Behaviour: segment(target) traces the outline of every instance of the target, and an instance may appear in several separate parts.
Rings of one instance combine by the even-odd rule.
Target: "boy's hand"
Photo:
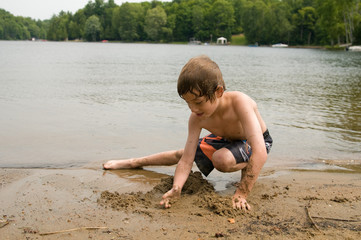
[[[234,210],[235,209],[240,209],[245,211],[250,210],[251,210],[251,208],[249,204],[247,202],[245,197],[244,197],[240,194],[236,192],[233,197],[232,200]]]
[[[171,207],[170,200],[172,199],[176,199],[180,198],[181,192],[181,190],[179,186],[172,186],[174,187],[162,196],[162,201],[161,199],[160,205],[164,205],[165,208],[169,208]]]

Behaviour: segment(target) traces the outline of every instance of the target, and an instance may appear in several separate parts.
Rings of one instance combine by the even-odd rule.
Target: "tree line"
[[[74,13],[62,11],[48,20],[41,21],[23,17],[17,17],[0,8],[0,39],[11,40],[36,38],[55,41],[74,40],[96,41],[103,40],[132,42],[139,41],[168,42],[184,42],[192,38],[205,42],[210,42],[221,36],[231,40],[232,35],[243,33],[249,44],[270,44],[282,42],[292,45],[320,45],[361,44],[361,9],[360,0],[174,0],[170,2],[154,1],[150,2],[132,3],[127,2],[120,5],[115,4],[114,0],[98,0],[90,1],[83,8]]]

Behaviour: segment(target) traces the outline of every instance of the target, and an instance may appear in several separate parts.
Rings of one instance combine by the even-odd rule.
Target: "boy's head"
[[[207,100],[211,100],[211,101],[215,99],[215,93],[218,87],[223,87],[223,91],[226,89],[222,74],[217,64],[211,60],[208,56],[203,55],[201,56],[195,57],[189,60],[187,64],[183,68],[179,76],[178,81],[177,87],[179,96],[183,97],[182,96],[189,92],[193,94],[198,97],[205,96]],[[194,93],[199,91],[199,94]]]

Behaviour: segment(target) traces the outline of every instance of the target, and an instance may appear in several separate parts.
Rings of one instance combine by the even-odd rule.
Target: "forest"
[[[52,41],[99,41],[103,40],[129,42],[160,42],[164,43],[179,42],[188,42],[191,37],[202,42],[214,42],[216,38],[222,36],[232,41],[232,36],[242,34],[246,40],[245,44],[251,44],[268,45],[276,43],[285,43],[291,45],[324,45],[332,46],[344,44],[361,44],[361,11],[360,0],[176,0],[164,2],[154,0],[150,2],[115,4],[114,0],[98,0],[90,1],[83,8],[74,13],[61,11],[47,20],[37,20],[26,17],[15,16],[3,9],[0,9],[0,40],[25,40],[34,38]]]

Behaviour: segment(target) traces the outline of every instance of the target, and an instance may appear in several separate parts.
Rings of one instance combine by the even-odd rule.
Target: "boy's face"
[[[186,94],[182,95],[182,97],[186,102],[191,111],[197,115],[197,117],[204,118],[209,117],[213,114],[216,109],[217,105],[217,99],[213,101],[208,100],[205,96],[199,96],[199,92],[194,90],[194,93],[188,92]]]

